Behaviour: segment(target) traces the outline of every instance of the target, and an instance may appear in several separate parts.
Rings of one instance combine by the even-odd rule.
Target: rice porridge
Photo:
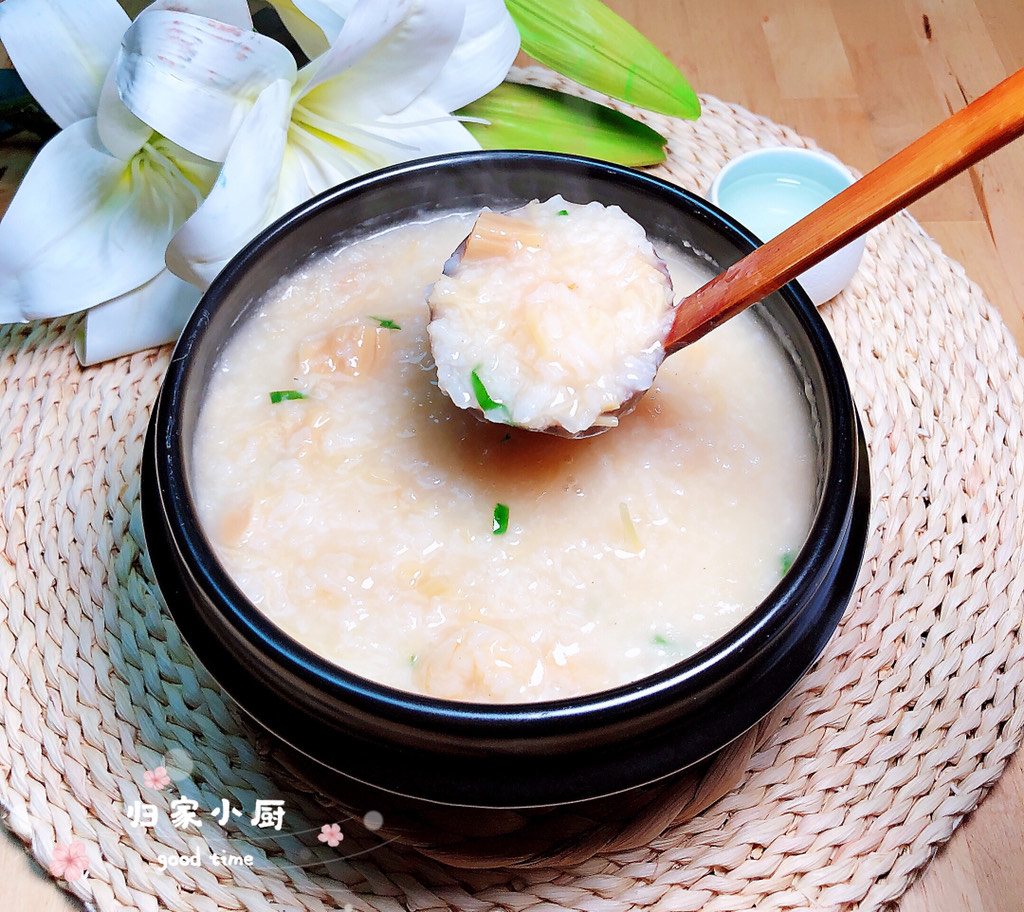
[[[557,196],[503,214],[484,210],[456,255],[449,260],[428,298],[431,318],[427,329],[440,387],[459,407],[476,409],[485,419],[540,430],[558,428],[569,436],[618,425],[618,409],[648,390],[664,357],[663,341],[673,323],[673,287],[667,267],[645,234],[644,228],[620,208],[595,202],[580,206]]]
[[[357,674],[404,690],[480,703],[556,699],[627,683],[675,663],[729,631],[776,585],[806,537],[813,516],[817,453],[807,402],[794,372],[757,318],[744,313],[665,361],[635,412],[609,433],[585,440],[567,440],[476,420],[439,391],[428,344],[426,292],[477,216],[461,213],[408,224],[350,244],[281,281],[230,342],[212,378],[195,436],[190,480],[199,515],[217,556],[242,590],[279,628],[323,657]],[[700,259],[659,247],[680,299],[708,278]]]

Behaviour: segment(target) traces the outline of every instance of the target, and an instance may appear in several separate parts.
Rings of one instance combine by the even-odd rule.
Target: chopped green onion
[[[370,319],[375,320],[379,325],[382,328],[394,330],[400,330],[401,326],[391,318],[383,318],[375,316],[371,316]]]
[[[560,210],[559,209],[558,215],[561,216],[568,216],[568,210],[564,209]]]
[[[500,503],[496,503],[493,514],[492,531],[494,535],[502,535],[507,531],[509,519],[509,508],[506,504]]]
[[[675,643],[661,634],[655,634],[652,639],[655,645],[665,647],[674,647]]]
[[[476,369],[471,372],[471,382],[474,394],[477,400],[479,407],[486,413],[498,409],[502,410],[508,420],[511,416],[509,410],[506,405],[493,399],[486,388]]]
[[[795,560],[795,556],[792,551],[787,551],[780,556],[780,576],[785,576],[791,568]]]
[[[289,390],[281,390],[271,391],[269,395],[271,403],[276,404],[286,401],[303,399],[308,398],[306,394],[297,390],[291,389]]]

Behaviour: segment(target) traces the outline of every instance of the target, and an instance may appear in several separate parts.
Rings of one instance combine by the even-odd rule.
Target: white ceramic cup
[[[835,159],[821,152],[795,147],[773,147],[754,150],[730,160],[715,178],[707,195],[710,201],[736,219],[763,241],[768,241],[855,181],[853,174]],[[796,278],[816,306],[832,298],[847,286],[858,268],[866,244],[861,236]]]

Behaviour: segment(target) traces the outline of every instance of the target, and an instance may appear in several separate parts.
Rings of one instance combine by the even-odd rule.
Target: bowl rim
[[[827,552],[851,521],[851,513],[827,509],[826,492],[835,491],[842,502],[852,498],[858,482],[848,463],[855,463],[859,439],[856,413],[841,360],[813,304],[794,282],[778,293],[814,349],[822,372],[836,382],[826,384],[827,400],[816,405],[828,414],[836,440],[822,440],[824,463],[820,495],[808,534],[789,571],[750,614],[705,648],[652,675],[602,691],[556,700],[516,703],[480,703],[443,699],[400,690],[348,671],[293,639],[250,602],[222,567],[196,516],[189,483],[181,404],[195,379],[191,371],[213,311],[252,264],[302,223],[395,179],[410,180],[431,171],[478,166],[508,168],[541,166],[573,169],[608,180],[629,182],[644,191],[673,194],[689,208],[691,216],[710,225],[743,253],[760,243],[754,235],[712,203],[652,174],[579,156],[522,151],[451,153],[400,164],[354,179],[317,196],[283,216],[240,251],[213,282],[182,333],[173,354],[152,418],[153,469],[169,540],[200,587],[218,601],[235,630],[257,652],[285,667],[292,675],[386,722],[421,730],[438,724],[465,738],[519,739],[525,731],[543,743],[544,737],[624,720],[637,705],[662,708],[690,699],[709,686],[708,676],[727,676],[741,666],[750,651],[792,623],[793,605],[800,595],[821,586],[829,568],[822,566]]]
[[[760,173],[775,162],[797,159],[802,159],[824,166],[843,179],[846,187],[855,182],[856,178],[852,171],[838,159],[825,151],[801,146],[776,145],[756,148],[747,151],[729,159],[716,174],[708,190],[708,200],[717,207],[722,207],[719,200],[722,184],[732,178],[735,172],[749,166],[753,163],[760,163],[755,173]],[[804,174],[804,169],[789,167],[785,169],[795,174]]]

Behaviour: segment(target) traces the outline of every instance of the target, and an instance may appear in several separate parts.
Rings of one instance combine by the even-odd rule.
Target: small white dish
[[[854,182],[853,174],[835,159],[823,153],[798,147],[774,147],[754,150],[731,160],[715,177],[708,195],[710,201],[736,219],[763,241],[768,241]],[[797,280],[817,307],[828,301],[847,286],[858,268],[866,242],[860,237],[799,276]]]

